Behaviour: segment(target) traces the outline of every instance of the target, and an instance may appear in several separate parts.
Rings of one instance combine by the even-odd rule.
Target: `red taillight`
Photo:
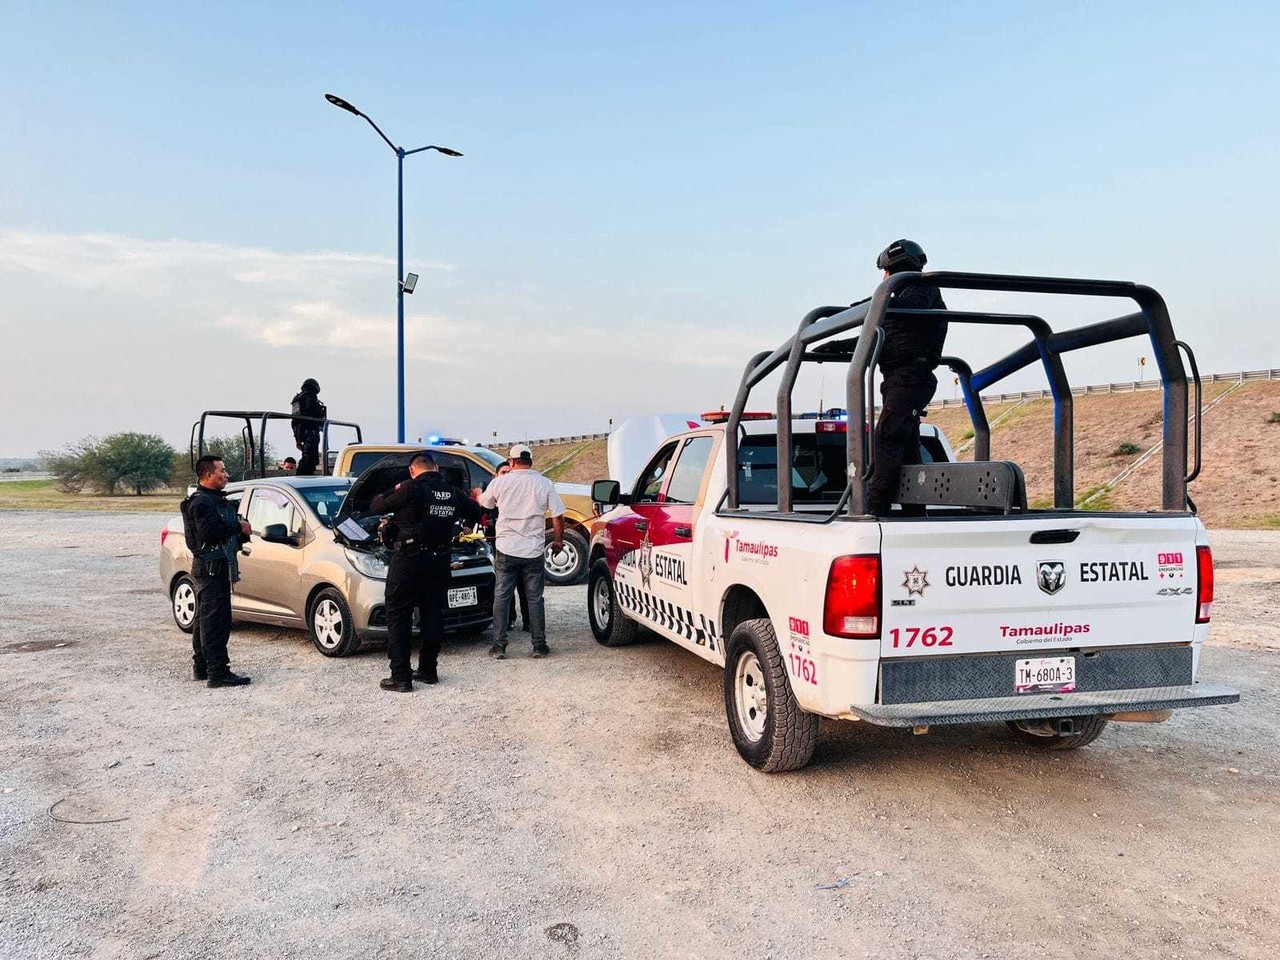
[[[162,546],[163,546],[170,532],[166,524],[160,532],[160,542]]]
[[[880,634],[881,595],[880,590],[880,556],[874,554],[838,557],[831,565],[826,590],[824,613],[824,629],[827,634],[851,638],[877,638]]]
[[[1210,621],[1211,608],[1214,597],[1214,572],[1211,548],[1207,546],[1197,546],[1197,608],[1196,623],[1206,623]]]
[[[815,428],[817,433],[847,433],[848,426],[847,421],[820,420],[816,422]]]

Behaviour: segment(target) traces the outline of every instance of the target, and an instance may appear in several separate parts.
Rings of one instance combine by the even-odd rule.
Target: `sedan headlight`
[[[349,549],[344,549],[345,554],[348,560],[355,569],[363,575],[373,579],[383,580],[387,578],[388,567],[385,561],[374,553]]]

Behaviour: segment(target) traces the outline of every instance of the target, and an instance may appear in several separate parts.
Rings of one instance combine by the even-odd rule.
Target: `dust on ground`
[[[1280,950],[1280,896],[1276,884],[1280,783],[1280,664],[1271,634],[1280,534],[1215,531],[1220,588],[1201,676],[1243,689],[1242,704],[1181,712],[1165,725],[1114,724],[1095,745],[1055,756],[1018,745],[1002,727],[958,727],[915,738],[906,732],[825,720],[813,765],[792,775],[763,776],[738,759],[726,730],[719,670],[664,641],[608,651],[589,636],[583,586],[548,590],[551,659],[530,660],[516,641],[510,661],[489,661],[483,641],[452,644],[442,657],[443,684],[405,696],[381,692],[385,653],[375,649],[346,660],[324,660],[300,633],[255,626],[235,630],[232,664],[253,676],[251,687],[216,692],[190,680],[188,638],[173,625],[155,573],[160,517],[35,512],[0,514],[0,952],[8,960],[43,958],[590,958],[635,957],[912,958],[1269,958]]]

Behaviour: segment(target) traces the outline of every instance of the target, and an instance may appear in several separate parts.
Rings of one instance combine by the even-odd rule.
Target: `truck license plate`
[[[1051,657],[1047,658],[1021,659],[1016,661],[1015,691],[1019,694],[1073,692],[1076,688],[1075,657]]]
[[[473,587],[453,588],[448,590],[447,601],[449,609],[476,605],[478,601],[477,588]]]

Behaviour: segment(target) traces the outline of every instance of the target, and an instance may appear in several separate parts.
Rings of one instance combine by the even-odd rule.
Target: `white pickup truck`
[[[629,643],[644,626],[724,668],[724,700],[732,739],[744,760],[765,771],[796,770],[812,758],[821,716],[926,730],[934,724],[1007,722],[1023,741],[1049,748],[1072,748],[1094,741],[1109,720],[1159,721],[1176,708],[1236,702],[1238,692],[1196,680],[1213,598],[1213,568],[1206,532],[1185,492],[1197,469],[1187,472],[1187,382],[1162,301],[1148,288],[1110,282],[935,273],[894,275],[867,302],[851,308],[818,308],[782,348],[751,359],[728,423],[700,426],[663,442],[627,492],[615,481],[598,481],[592,495],[609,510],[591,542],[587,612],[594,635],[606,647]],[[905,281],[964,288],[1132,297],[1142,311],[1058,335],[1036,316],[947,311],[950,322],[1003,323],[1027,327],[1033,344],[975,373],[960,359],[943,358],[962,380],[978,440],[975,463],[954,463],[944,437],[930,425],[921,427],[920,464],[903,468],[898,502],[914,509],[879,518],[863,513],[874,393],[864,374],[874,368],[885,319],[910,322],[888,297]],[[1138,334],[1150,334],[1165,384],[1164,509],[1145,513],[1101,513],[1073,510],[1070,401],[1059,353]],[[1032,362],[1043,362],[1056,395],[1055,508],[1030,510],[1018,465],[988,459],[990,435],[977,391]],[[801,362],[835,362],[848,365],[848,418],[792,419],[789,400]],[[782,368],[778,416],[753,420],[743,414],[751,387]],[[818,343],[860,326],[862,337],[823,353]]]

